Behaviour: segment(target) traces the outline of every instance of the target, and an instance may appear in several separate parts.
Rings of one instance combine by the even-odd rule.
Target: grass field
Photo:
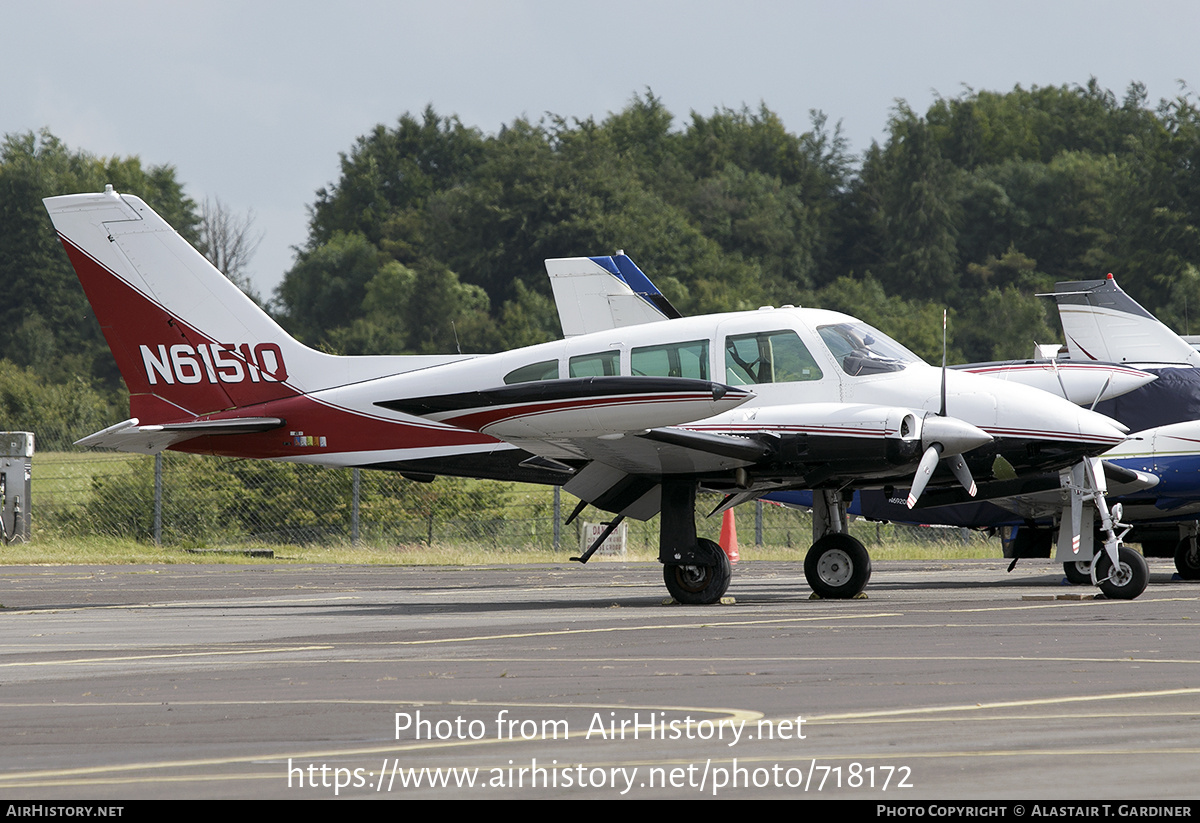
[[[345,522],[346,497],[305,508],[288,503],[272,509],[259,532],[212,529],[212,517],[202,523],[194,514],[212,511],[211,489],[221,480],[222,459],[167,455],[186,471],[165,472],[164,483],[175,507],[166,506],[164,515],[191,516],[198,524],[189,532],[173,521],[164,525],[164,546],[122,535],[111,524],[138,521],[144,526],[137,536],[145,538],[153,500],[123,496],[112,498],[129,511],[116,511],[113,504],[96,505],[96,487],[135,475],[147,481],[137,488],[143,496],[152,489],[153,457],[101,452],[45,452],[36,454],[32,479],[33,538],[30,543],[0,546],[0,564],[233,563],[273,562],[426,565],[466,565],[563,561],[580,552],[575,525],[562,527],[561,549],[553,550],[552,488],[517,484],[489,485],[490,481],[439,481],[408,486],[454,506],[432,504],[427,517],[415,522],[402,520],[411,513],[402,497],[382,506],[378,497],[363,501],[362,540],[352,546],[347,527],[296,542],[287,529],[298,517],[328,523],[327,512],[340,511]],[[915,528],[854,521],[850,528],[876,559],[945,559],[1001,557],[1000,540],[956,529]],[[742,560],[801,560],[812,539],[810,514],[769,504],[762,507],[763,546],[755,547],[755,505],[749,504],[736,509]],[[628,549],[621,562],[657,562],[658,521],[628,522]],[[349,489],[349,471],[295,466],[317,492],[339,483]],[[231,511],[267,496],[263,485],[229,488],[223,502]],[[698,518],[699,535],[716,539],[721,518]],[[600,521],[609,516],[588,508],[580,520]],[[721,498],[709,495],[697,507],[708,512]],[[272,483],[289,480],[286,474],[263,476]],[[575,500],[564,494],[562,519]],[[286,500],[314,501],[310,491]],[[247,554],[253,550],[269,550],[272,559]],[[218,518],[219,527],[232,518]]]
[[[36,533],[30,544],[18,543],[0,548],[0,565],[127,564],[138,563],[193,564],[216,563],[259,564],[266,562],[382,565],[491,565],[499,563],[565,562],[576,550],[565,547],[559,552],[536,549],[497,550],[490,546],[434,544],[378,545],[333,543],[317,545],[244,544],[197,550],[178,547],[159,547],[128,539],[97,537],[76,538],[40,537]],[[866,542],[873,560],[995,558],[1002,556],[999,540],[979,537],[964,543],[959,540]],[[802,560],[807,547],[765,546],[759,547],[739,541],[741,561],[770,560]],[[656,562],[656,552],[645,550],[630,550],[621,558],[594,557],[590,562]],[[250,556],[250,551],[266,549],[274,554],[270,558]]]

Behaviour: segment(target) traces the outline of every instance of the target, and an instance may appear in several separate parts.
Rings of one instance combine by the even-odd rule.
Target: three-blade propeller
[[[910,492],[906,502],[909,509],[913,508],[925,489],[940,459],[946,456],[948,468],[972,498],[977,493],[977,486],[962,456],[966,452],[984,445],[994,440],[990,434],[965,421],[940,415],[927,417],[922,424],[922,440],[925,450],[919,463]]]

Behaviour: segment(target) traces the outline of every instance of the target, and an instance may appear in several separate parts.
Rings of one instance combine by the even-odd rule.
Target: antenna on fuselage
[[[947,379],[946,375],[947,371],[947,311],[944,307],[943,312],[943,351],[942,366],[941,389],[941,405],[939,415],[943,417],[947,416]]]

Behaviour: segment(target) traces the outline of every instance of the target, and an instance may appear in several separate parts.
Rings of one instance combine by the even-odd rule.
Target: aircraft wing
[[[1157,375],[1118,363],[1063,361],[1048,359],[983,363],[955,366],[950,368],[1029,386],[1061,396],[1076,404],[1087,406],[1127,394],[1157,379]]]
[[[980,484],[979,496],[995,506],[1013,513],[1024,519],[1035,520],[1055,515],[1070,503],[1068,490],[1063,487],[1061,477],[1054,475]],[[942,523],[939,508],[972,502],[955,489],[947,488],[929,493],[923,501],[923,508],[906,511],[892,500],[883,505],[877,499],[866,516],[903,522]],[[1152,489],[1159,484],[1160,478],[1151,472],[1130,468],[1106,456],[1102,463],[1109,494],[1114,497],[1134,494]]]
[[[660,484],[669,476],[695,476],[703,488],[750,499],[779,488],[838,488],[850,485],[913,484],[919,463],[933,450],[950,458],[991,440],[991,436],[964,422],[906,408],[846,403],[815,403],[749,412],[734,411],[698,422],[598,437],[570,437],[539,441],[509,440],[514,446],[580,467],[564,486],[566,491],[601,508],[643,520],[658,513]]]

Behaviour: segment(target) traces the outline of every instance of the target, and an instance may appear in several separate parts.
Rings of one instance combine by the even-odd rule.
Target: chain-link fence
[[[32,503],[35,541],[38,535],[122,537],[182,547],[331,543],[379,545],[458,545],[511,553],[534,549],[577,553],[581,521],[608,521],[612,516],[589,507],[575,524],[563,523],[577,501],[552,487],[445,477],[428,482],[411,481],[395,473],[166,453],[158,457],[110,453],[40,452],[34,459]],[[740,544],[807,549],[812,539],[811,514],[760,502],[737,508]],[[890,542],[960,542],[980,539],[959,530],[910,528],[856,521],[851,529],[867,546]],[[626,521],[628,550],[657,554],[658,518],[646,522]],[[703,517],[721,498],[702,495],[697,502],[698,532],[715,538],[721,521]]]

